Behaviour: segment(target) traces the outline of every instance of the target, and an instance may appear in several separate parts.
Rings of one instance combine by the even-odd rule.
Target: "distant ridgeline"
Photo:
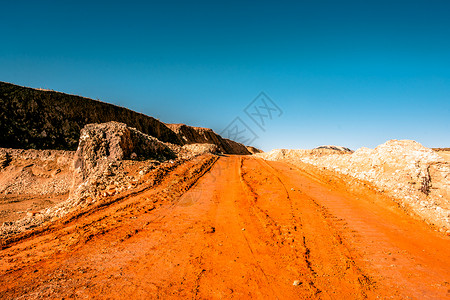
[[[122,122],[142,132],[155,137],[162,141],[180,145],[196,143],[207,143],[216,144],[224,153],[235,154],[251,154],[244,145],[224,139],[212,131],[208,138],[197,141],[194,136],[190,139],[183,138],[164,123],[143,114],[135,112],[125,108],[91,99],[52,91],[41,90],[23,87],[8,83],[0,82],[0,147],[8,148],[76,150],[81,130],[88,123],[102,123],[112,121]],[[194,126],[191,130],[198,130]]]

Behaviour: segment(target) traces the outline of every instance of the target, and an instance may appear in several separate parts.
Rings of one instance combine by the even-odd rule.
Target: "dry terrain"
[[[269,152],[256,154],[259,157],[274,161],[283,161],[302,168],[306,165],[313,166],[321,170],[327,170],[336,176],[343,178],[347,183],[354,185],[362,182],[389,196],[407,212],[420,218],[437,229],[450,235],[450,161],[447,149],[429,149],[414,141],[408,140],[391,140],[373,149],[361,148],[353,152],[347,149],[331,146],[325,146],[310,150],[291,150],[285,149],[273,150]]]
[[[42,229],[4,241],[0,256],[1,299],[39,299],[46,298],[71,299],[110,298],[119,299],[179,298],[340,299],[444,299],[450,297],[450,271],[449,238],[433,230],[422,222],[408,215],[389,198],[366,185],[354,185],[351,191],[345,181],[312,167],[297,168],[282,162],[269,162],[249,156],[214,156],[207,154],[181,163],[167,174],[162,181],[150,188],[143,187],[127,195],[109,199],[45,225]]]
[[[243,145],[234,141],[223,138],[212,130],[207,128],[193,127],[182,124],[166,124],[152,117],[118,106],[84,97],[52,91],[35,89],[16,85],[0,81],[0,133],[0,147],[31,149],[50,149],[73,150],[77,148],[81,130],[85,125],[93,123],[104,123],[114,121],[124,123],[163,142],[179,145],[186,145],[200,143],[215,144],[223,153],[232,154],[249,154],[261,151],[255,148],[248,149]]]
[[[41,210],[50,207],[67,199],[69,194],[72,182],[72,164],[74,155],[74,151],[48,150],[43,151],[33,150],[25,150],[0,148],[0,223],[14,221]]]
[[[450,148],[429,149],[414,141],[389,141],[373,149],[363,148],[353,151],[345,147],[325,146],[310,150],[274,150],[267,153],[223,138],[210,129],[179,124],[166,124],[155,119],[126,109],[98,101],[51,91],[41,91],[0,82],[0,132],[0,210],[0,299],[370,299],[450,299]]]

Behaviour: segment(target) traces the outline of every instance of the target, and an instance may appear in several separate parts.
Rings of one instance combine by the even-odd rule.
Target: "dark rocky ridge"
[[[223,138],[219,135],[215,133],[212,129],[207,128],[197,127],[188,126],[184,124],[167,124],[168,127],[176,133],[183,143],[188,144],[201,144],[199,143],[215,144],[221,152],[225,153],[247,155],[252,154],[247,148],[247,147],[241,144],[231,140]]]
[[[81,129],[86,125],[93,123],[106,123],[112,121],[123,123],[143,133],[156,138],[161,141],[177,145],[198,144],[215,144],[220,152],[228,154],[242,154],[246,155],[261,151],[255,148],[249,148],[237,142],[223,138],[212,130],[208,128],[194,127],[181,124],[166,124],[146,115],[118,106],[87,98],[53,91],[41,90],[0,82],[0,130],[0,147],[23,149],[77,150]]]
[[[78,145],[81,129],[88,123],[103,123],[111,121],[121,122],[142,132],[165,142],[182,145],[184,144],[173,131],[168,128],[165,124],[151,117],[130,110],[125,108],[78,96],[51,91],[44,91],[15,85],[8,83],[0,82],[0,147],[10,148],[37,149],[76,150]]]

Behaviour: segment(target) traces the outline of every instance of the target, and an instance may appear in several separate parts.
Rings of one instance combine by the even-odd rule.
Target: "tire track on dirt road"
[[[297,192],[292,191],[290,187],[297,187],[291,184],[287,186],[285,178],[274,168],[265,162],[258,159],[248,160],[249,167],[253,162],[253,169],[259,165],[261,170],[265,172],[264,177],[273,177],[273,182],[279,185],[281,190],[285,195],[285,207],[280,206],[282,202],[277,203],[279,209],[289,210],[292,214],[290,220],[279,218],[277,220],[289,229],[282,232],[283,236],[290,236],[289,233],[294,227],[298,228],[299,236],[296,237],[296,242],[291,244],[291,248],[298,252],[304,253],[301,258],[309,271],[302,276],[309,278],[306,282],[315,290],[314,296],[320,294],[320,298],[332,298],[339,294],[342,297],[361,298],[365,298],[370,290],[363,278],[367,278],[357,269],[348,270],[349,256],[345,248],[340,247],[336,241],[336,234],[334,230],[324,223],[325,218],[321,212],[310,200],[310,198],[301,195]],[[263,186],[262,185],[262,192],[258,195],[260,204],[265,195]],[[274,209],[268,211],[273,214]],[[331,264],[333,268],[329,268]],[[338,270],[346,270],[345,272]],[[295,220],[301,220],[301,222]]]
[[[362,281],[376,282],[379,291],[388,291],[390,296],[396,298],[442,299],[450,296],[449,282],[450,274],[450,255],[447,250],[450,246],[450,239],[430,229],[425,223],[413,218],[395,204],[393,200],[371,189],[370,185],[350,186],[343,179],[328,173],[324,175],[321,171],[311,166],[302,166],[306,170],[296,168],[281,162],[266,162],[276,169],[289,185],[297,185],[299,189],[298,193],[303,193],[322,212],[324,219],[336,232],[335,236],[338,244],[344,245],[350,255],[350,265],[362,271]]]
[[[402,211],[384,207],[372,192],[364,192],[366,197],[355,198],[340,182],[322,182],[319,175],[310,170],[315,179],[284,163],[261,161],[250,156],[222,156],[214,163],[200,158],[179,166],[159,186],[57,225],[54,230],[18,241],[0,252],[0,299],[29,298],[147,299],[151,298],[180,299],[362,299],[448,298],[450,258],[444,255],[449,247],[448,239],[442,238],[406,215]],[[394,262],[397,267],[388,267]]]
[[[332,217],[326,208],[320,205],[311,197],[306,194],[295,186],[296,182],[294,182],[290,184],[296,188],[291,188],[292,193],[300,193],[302,197],[297,197],[296,199],[308,200],[302,202],[302,209],[301,214],[313,215],[315,213],[317,217],[310,219],[324,220],[326,223],[323,230],[328,232],[328,235],[331,240],[330,246],[336,247],[336,251],[332,252],[331,256],[329,251],[326,256],[327,260],[322,256],[318,263],[313,261],[315,253],[310,252],[322,251],[323,245],[326,244],[323,239],[319,242],[310,242],[319,239],[325,235],[315,236],[308,235],[306,225],[303,232],[303,244],[307,252],[305,257],[312,272],[317,276],[321,276],[329,275],[326,270],[316,270],[311,266],[316,265],[320,266],[335,261],[345,261],[345,273],[339,272],[333,276],[345,277],[347,270],[352,269],[351,271],[357,277],[353,279],[354,283],[360,285],[356,289],[361,291],[360,297],[366,297],[369,290],[375,288],[374,283],[364,271],[355,262],[350,250],[339,233],[335,225],[330,221]],[[289,193],[287,185],[288,179],[286,175],[278,170],[265,160],[257,159],[260,164],[270,169],[270,171],[284,187],[287,193]],[[318,223],[313,224],[305,224],[311,227],[319,227]],[[308,202],[308,206],[304,205]]]

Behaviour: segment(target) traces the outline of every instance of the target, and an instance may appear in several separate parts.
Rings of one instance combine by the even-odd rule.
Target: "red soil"
[[[33,235],[4,243],[0,255],[0,299],[73,298],[127,298],[131,299],[168,298],[190,298],[329,299],[390,298],[442,299],[450,297],[450,239],[433,231],[423,223],[409,216],[388,199],[367,187],[350,192],[344,183],[310,169],[300,169],[281,162],[269,162],[249,157],[230,156],[221,158],[207,171],[213,160],[203,157],[181,165],[171,172],[157,187],[132,194],[108,204],[62,220]]]

